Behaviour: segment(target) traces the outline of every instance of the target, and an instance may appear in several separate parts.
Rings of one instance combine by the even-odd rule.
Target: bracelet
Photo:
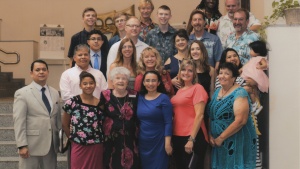
[[[192,141],[194,143],[197,141],[191,136],[188,138],[188,141]]]

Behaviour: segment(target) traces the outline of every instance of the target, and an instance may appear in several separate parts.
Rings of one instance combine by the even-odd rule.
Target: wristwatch
[[[191,135],[188,139],[188,141],[192,141],[194,144],[196,140],[195,141],[195,137],[194,139]]]

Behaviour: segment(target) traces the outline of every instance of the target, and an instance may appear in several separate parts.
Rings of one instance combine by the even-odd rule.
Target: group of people
[[[35,60],[31,66],[32,83],[16,92],[13,112],[17,147],[20,155],[20,168],[56,168],[58,147],[58,131],[61,127],[69,139],[69,165],[71,169],[88,168],[123,169],[212,168],[261,168],[259,155],[257,122],[255,117],[262,109],[259,99],[259,92],[268,92],[268,78],[264,71],[269,67],[266,58],[268,51],[266,45],[253,30],[257,30],[260,24],[250,12],[240,8],[239,0],[226,0],[225,5],[228,13],[222,16],[218,9],[219,0],[202,0],[198,7],[191,12],[187,29],[177,30],[170,26],[171,10],[166,4],[157,9],[158,24],[154,23],[150,17],[155,7],[151,0],[141,0],[138,8],[141,14],[140,19],[122,12],[115,15],[114,22],[119,32],[109,40],[100,30],[95,30],[97,12],[92,8],[86,8],[83,13],[84,30],[76,34],[72,38],[68,55],[72,61],[72,67],[63,72],[59,84],[61,97],[64,102],[62,116],[60,117],[60,105],[58,92],[46,84],[49,72],[47,63],[42,60]]]

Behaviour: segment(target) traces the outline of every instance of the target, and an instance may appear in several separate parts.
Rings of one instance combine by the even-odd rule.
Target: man
[[[137,61],[139,60],[141,52],[147,47],[148,47],[148,45],[138,39],[141,27],[140,22],[135,16],[131,16],[126,22],[125,30],[126,32],[126,37],[130,38],[133,42],[135,45],[136,49]],[[116,43],[110,48],[107,59],[107,74],[109,73],[108,71],[110,66],[114,61],[117,55],[118,49],[121,41],[120,41]]]
[[[115,43],[119,41],[125,37],[126,35],[125,26],[126,22],[128,19],[128,14],[127,14],[123,12],[119,13],[117,13],[114,17],[114,23],[117,29],[118,33],[110,39],[108,43],[109,43],[109,48]]]
[[[225,48],[231,48],[235,49],[238,53],[242,64],[244,64],[248,62],[251,57],[250,55],[250,51],[249,44],[252,42],[259,40],[259,35],[254,32],[250,30],[248,30],[247,26],[249,22],[249,13],[247,10],[240,8],[234,13],[234,17],[233,26],[235,30],[235,33],[230,34],[226,41],[225,46]]]
[[[229,35],[235,31],[235,30],[233,26],[234,13],[240,8],[240,1],[238,0],[225,0],[225,7],[227,11],[227,14],[223,16],[219,19],[217,34],[219,37],[224,48],[224,46],[226,41]],[[249,18],[248,29],[257,32],[261,25],[260,21],[257,19],[255,17],[252,13],[249,13]]]
[[[176,30],[171,26],[169,25],[169,21],[172,17],[170,8],[165,5],[161,5],[158,9],[157,15],[159,23],[158,26],[151,30],[147,35],[146,40],[146,44],[150,45],[158,50],[162,59],[162,63],[166,63],[164,62],[171,56],[175,54],[175,47],[174,43],[172,39],[174,34]]]
[[[206,22],[205,21],[205,14],[202,12],[198,10],[193,10],[190,16],[189,23],[190,26],[187,28],[189,36],[189,41],[191,42],[194,40],[198,40],[202,41],[206,48],[208,53],[208,64],[217,69],[219,64],[219,60],[220,60],[223,49],[220,40],[217,36],[207,32],[205,29]],[[194,30],[194,34],[190,34],[192,30]]]
[[[31,70],[30,74],[33,80],[31,84],[20,89],[15,92],[13,110],[14,129],[17,147],[18,147],[19,161],[19,169],[37,169],[41,168],[46,169],[56,169],[57,161],[57,155],[59,144],[58,131],[61,127],[61,112],[60,114],[61,107],[59,103],[59,94],[57,90],[47,85],[47,80],[49,72],[47,63],[41,60],[36,60],[31,65]]]
[[[79,86],[80,82],[79,76],[82,71],[85,71],[90,73],[95,77],[96,83],[96,87],[93,93],[94,96],[99,99],[101,91],[107,89],[108,85],[104,76],[102,72],[93,68],[89,65],[90,61],[89,47],[84,44],[80,44],[75,47],[74,54],[75,66],[69,69],[68,69],[62,73],[60,81],[60,88],[62,100],[65,102],[66,101],[74,96],[78,95],[82,93],[82,91]]]
[[[154,9],[154,4],[153,6],[152,0],[139,0],[138,11],[139,9],[140,15],[140,22],[141,26],[140,33],[139,37],[140,36],[142,40],[143,41],[147,40],[146,39],[147,34],[149,31],[157,26],[157,24],[152,21],[151,16],[152,13]]]
[[[102,50],[103,42],[105,35],[100,32],[102,31],[97,30],[93,30],[88,34],[88,38],[87,42],[90,47],[90,57],[92,57],[91,62],[92,67],[99,70],[103,73],[104,77],[106,74],[106,70],[107,54],[108,54],[106,49]]]
[[[74,48],[79,44],[87,44],[88,37],[88,33],[93,30],[95,29],[95,25],[97,18],[97,14],[95,10],[95,9],[88,7],[89,8],[85,8],[82,14],[83,23],[84,29],[81,31],[77,33],[72,36],[69,49],[68,56],[70,59],[70,65],[72,68],[75,64],[74,59],[73,61],[74,52]],[[105,36],[104,35],[103,42],[103,49],[109,50],[107,49],[109,49],[107,37]]]

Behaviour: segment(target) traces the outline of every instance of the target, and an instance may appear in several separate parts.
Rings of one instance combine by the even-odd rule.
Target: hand
[[[216,145],[215,140],[210,134],[209,141],[212,147],[215,147]]]
[[[188,141],[185,146],[185,149],[186,153],[191,154],[193,151],[193,145],[194,143],[192,141]]]
[[[169,154],[169,156],[172,155],[172,147],[169,143],[168,146],[166,143],[165,148],[165,150],[168,156]]]
[[[25,158],[25,159],[30,157],[29,150],[28,152],[28,147],[26,146],[21,148],[20,148],[18,152],[20,156],[20,157]]]
[[[221,146],[224,140],[219,137],[214,140],[215,141],[215,145],[219,147]]]
[[[174,77],[171,81],[174,86],[178,89],[182,88],[181,87],[181,84],[177,77],[178,76]]]
[[[255,82],[252,78],[248,78],[244,80],[246,80],[246,85],[255,86],[257,86],[256,80]]]

